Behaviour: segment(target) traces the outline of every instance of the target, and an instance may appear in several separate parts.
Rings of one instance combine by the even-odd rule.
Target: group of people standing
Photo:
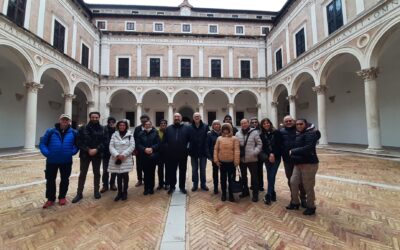
[[[91,112],[89,116],[90,122],[76,131],[70,127],[70,115],[61,115],[58,123],[54,127],[47,130],[40,142],[40,149],[43,155],[47,157],[46,168],[46,200],[43,209],[54,205],[56,198],[56,189],[55,180],[59,168],[61,177],[59,197],[59,205],[65,205],[72,164],[72,156],[80,151],[80,171],[77,192],[71,203],[79,202],[83,197],[84,186],[89,166],[92,162],[94,178],[94,199],[101,199],[101,194],[109,190],[118,191],[114,201],[126,200],[129,181],[129,172],[133,170],[134,162],[132,155],[136,155],[136,168],[138,181],[135,186],[144,185],[144,195],[154,195],[156,166],[158,175],[158,190],[165,189],[170,194],[174,193],[177,182],[177,172],[179,168],[179,190],[186,195],[186,183],[187,160],[190,155],[192,170],[192,192],[199,190],[209,191],[206,182],[206,174],[207,158],[212,164],[214,194],[218,194],[220,182],[221,200],[234,202],[233,183],[238,173],[242,176],[240,199],[251,195],[253,203],[259,201],[259,192],[264,190],[263,168],[266,167],[268,187],[264,199],[265,204],[270,205],[277,200],[275,185],[276,175],[282,158],[291,194],[291,202],[286,208],[292,210],[297,209],[301,206],[305,208],[304,215],[311,215],[315,213],[315,197],[314,190],[316,173],[318,169],[318,158],[316,152],[316,146],[320,136],[319,131],[304,119],[295,120],[289,116],[284,117],[284,127],[280,129],[275,128],[270,120],[266,118],[260,122],[255,118],[241,120],[239,130],[232,125],[232,117],[226,115],[222,123],[216,119],[210,127],[203,122],[200,113],[194,113],[192,123],[188,125],[183,123],[181,113],[174,114],[172,125],[167,126],[167,120],[161,120],[159,129],[155,129],[147,114],[140,117],[141,124],[135,128],[133,134],[129,129],[128,120],[117,121],[109,116],[106,127],[99,124],[100,112]],[[103,161],[103,185],[100,190],[100,167]],[[248,171],[250,175],[250,188],[248,181]]]

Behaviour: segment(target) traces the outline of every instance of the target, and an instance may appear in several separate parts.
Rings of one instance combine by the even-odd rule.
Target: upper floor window
[[[295,34],[295,39],[296,51],[296,55],[297,57],[301,55],[301,54],[305,52],[306,48],[305,39],[305,31],[303,27],[302,29]]]
[[[128,57],[119,57],[118,60],[118,76],[121,77],[129,77],[130,75],[130,58]]]
[[[222,64],[221,59],[212,59],[211,62],[211,77],[220,78],[221,78],[222,68]]]
[[[214,14],[210,13],[209,14],[208,12],[207,17],[214,17]]]
[[[107,22],[105,21],[98,21],[96,22],[97,24],[97,28],[100,30],[107,30]]]
[[[89,47],[82,43],[81,50],[81,64],[87,68],[89,68]]]
[[[278,70],[282,69],[283,65],[282,58],[282,49],[279,49],[279,50],[275,52],[275,59],[276,67],[276,71],[280,71]]]
[[[270,28],[265,26],[262,26],[261,29],[261,35],[268,35],[269,31],[270,31]]]
[[[164,15],[166,13],[162,12],[157,12],[157,15]]]
[[[128,31],[135,31],[135,22],[126,22],[126,25],[125,30]]]
[[[334,0],[329,4],[328,4],[326,8],[327,14],[328,29],[329,35],[338,29],[343,26],[343,12],[341,0]]]
[[[154,32],[163,32],[164,30],[164,24],[162,23],[154,23]]]
[[[53,43],[53,47],[60,51],[60,52],[64,53],[65,47],[65,43],[66,29],[61,23],[56,20],[54,20],[54,26]]]
[[[27,0],[9,0],[8,8],[7,13],[7,17],[9,18],[18,25],[21,26],[25,25],[24,24],[25,15],[26,1]]]
[[[209,34],[218,34],[218,25],[209,25]]]
[[[247,79],[251,78],[251,67],[250,60],[241,60],[240,62],[240,66],[241,78],[247,78]]]
[[[182,32],[186,33],[190,33],[191,31],[191,25],[189,24],[182,24]]]
[[[233,16],[232,14],[232,18],[239,18],[239,15],[234,14]]]
[[[260,16],[256,16],[257,19],[262,19],[264,17]]]
[[[161,75],[161,65],[160,58],[150,58],[149,67],[150,65],[149,74],[150,72],[149,76],[152,77],[160,77]]]
[[[180,72],[180,76],[183,77],[191,77],[191,59],[186,58],[182,59],[184,58],[180,59],[180,68],[181,66]]]
[[[238,26],[235,26],[235,34],[238,35],[244,35],[244,26],[240,25],[236,25]]]

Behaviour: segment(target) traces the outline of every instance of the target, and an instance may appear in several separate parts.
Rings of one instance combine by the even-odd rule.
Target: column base
[[[34,152],[39,150],[35,147],[31,148],[25,148],[25,147],[21,150],[24,152]]]
[[[315,147],[321,149],[328,148],[329,146],[329,144],[319,144]]]
[[[364,150],[366,153],[373,154],[381,154],[385,152],[386,151],[382,148],[368,148]]]

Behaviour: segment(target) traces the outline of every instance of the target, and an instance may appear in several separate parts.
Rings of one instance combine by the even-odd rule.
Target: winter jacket
[[[294,125],[293,127],[287,128],[286,127],[279,130],[282,136],[282,155],[283,161],[288,162],[292,161],[291,160],[289,156],[289,150],[290,150],[295,147],[296,133],[296,129]]]
[[[47,158],[46,162],[49,164],[68,164],[72,163],[72,156],[76,154],[79,150],[76,144],[77,136],[77,132],[69,126],[62,137],[62,133],[61,135],[59,124],[55,124],[55,128],[49,128],[41,139],[39,147],[42,154]]]
[[[119,131],[117,131],[112,135],[110,143],[109,148],[111,155],[108,168],[108,172],[113,173],[125,173],[133,170],[134,161],[133,163],[132,153],[135,148],[135,141],[132,133],[129,129],[126,134],[121,138]],[[121,154],[126,157],[124,161],[119,165],[115,164],[117,160],[116,157]]]
[[[214,149],[214,147],[218,137],[220,136],[220,133],[219,133],[214,130],[212,130],[207,133],[206,144],[206,157],[211,161],[213,161]]]
[[[206,144],[207,134],[209,130],[208,124],[204,124],[201,120],[198,128],[193,121],[192,125],[190,127],[190,138],[189,155],[192,157],[206,157]]]
[[[316,151],[316,145],[321,136],[320,132],[312,126],[306,129],[302,132],[298,132],[296,136],[294,148],[290,150],[291,152],[290,156],[294,164],[315,164],[319,162]]]
[[[214,162],[233,162],[235,166],[238,166],[240,162],[240,151],[239,140],[234,136],[233,135],[233,130],[230,125],[230,132],[228,136],[219,136],[216,141],[213,153],[214,157]]]
[[[160,140],[158,132],[155,128],[153,128],[148,132],[145,130],[141,131],[138,136],[138,140],[136,142],[136,146],[139,153],[142,158],[140,159],[146,159],[154,161],[154,163],[158,160],[159,156],[160,142]],[[152,148],[154,152],[150,155],[149,155],[144,152],[145,148]]]
[[[94,124],[90,122],[85,126],[83,126],[79,129],[78,138],[78,146],[80,150],[80,158],[86,158],[90,157],[88,153],[88,149],[97,149],[98,151],[96,155],[91,157],[98,157],[102,157],[106,147],[108,138],[108,133],[106,129],[98,123]]]
[[[241,129],[235,134],[238,139],[240,143],[240,147],[243,147],[247,136],[249,136],[246,146],[244,150],[245,154],[244,157],[241,157],[241,162],[246,163],[257,162],[258,160],[258,154],[261,152],[262,148],[262,142],[260,138],[258,130],[250,129],[245,136],[243,133],[243,130]]]
[[[111,155],[109,151],[109,146],[111,139],[112,136],[116,130],[116,128],[113,128],[109,126],[105,126],[105,128],[107,131],[107,138],[104,151],[103,157],[106,158],[110,158]]]
[[[273,153],[276,159],[280,158],[282,153],[281,154],[282,146],[282,138],[281,133],[277,130],[265,131],[267,130],[261,130],[260,138],[261,138],[263,146],[262,147],[262,154],[265,154],[267,160],[271,153]]]
[[[183,124],[178,125],[174,124],[167,127],[165,131],[162,144],[166,149],[166,155],[167,159],[172,160],[177,160],[182,159],[187,157],[190,138],[190,126]]]

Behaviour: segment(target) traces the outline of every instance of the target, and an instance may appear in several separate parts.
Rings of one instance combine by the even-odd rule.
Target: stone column
[[[363,78],[364,82],[365,93],[366,113],[367,126],[368,138],[368,150],[376,151],[377,150],[382,150],[380,124],[380,117],[378,101],[377,84],[376,78],[377,78],[379,72],[378,68],[371,68],[362,70],[356,73]]]
[[[274,127],[278,128],[279,126],[278,117],[278,111],[277,113],[278,104],[280,103],[276,102],[271,102],[271,122],[273,123]]]
[[[62,96],[64,99],[65,100],[64,113],[70,115],[72,119],[72,103],[74,98],[75,100],[76,96],[77,95],[69,94],[62,94]]]
[[[27,90],[27,98],[25,116],[25,141],[24,150],[30,151],[35,149],[36,133],[37,115],[37,106],[38,90],[43,88],[43,84],[38,83],[34,82],[28,82],[24,84]]]
[[[199,112],[203,121],[204,121],[204,103],[200,103],[198,104],[199,106]]]
[[[259,121],[261,121],[263,119],[261,105],[262,107],[261,103],[258,103],[257,106],[257,116]]]
[[[95,103],[92,101],[88,101],[86,102],[87,106],[87,117],[89,113],[94,111],[94,107]],[[108,118],[108,117],[109,116],[105,117]]]
[[[138,103],[136,104],[137,110],[137,116],[136,123],[139,124],[140,124],[140,118],[142,115],[143,104],[142,103]]]
[[[290,110],[290,116],[292,116],[295,120],[296,118],[296,96],[294,95],[289,95],[287,98],[289,102]]]
[[[322,145],[327,145],[328,143],[327,137],[326,120],[326,93],[327,87],[324,85],[318,85],[320,86],[313,87],[313,91],[317,93],[318,116],[318,128],[321,134],[321,139],[320,137],[319,144]]]
[[[105,120],[104,120],[106,123],[106,119],[111,115],[111,105],[112,107],[111,103],[107,103],[105,108],[104,117]]]
[[[173,124],[173,114],[174,116],[173,111],[173,103],[168,103],[168,124]]]
[[[232,118],[232,123],[234,127],[236,123],[235,122],[234,106],[234,105],[233,103],[229,103],[228,106],[229,114]]]

